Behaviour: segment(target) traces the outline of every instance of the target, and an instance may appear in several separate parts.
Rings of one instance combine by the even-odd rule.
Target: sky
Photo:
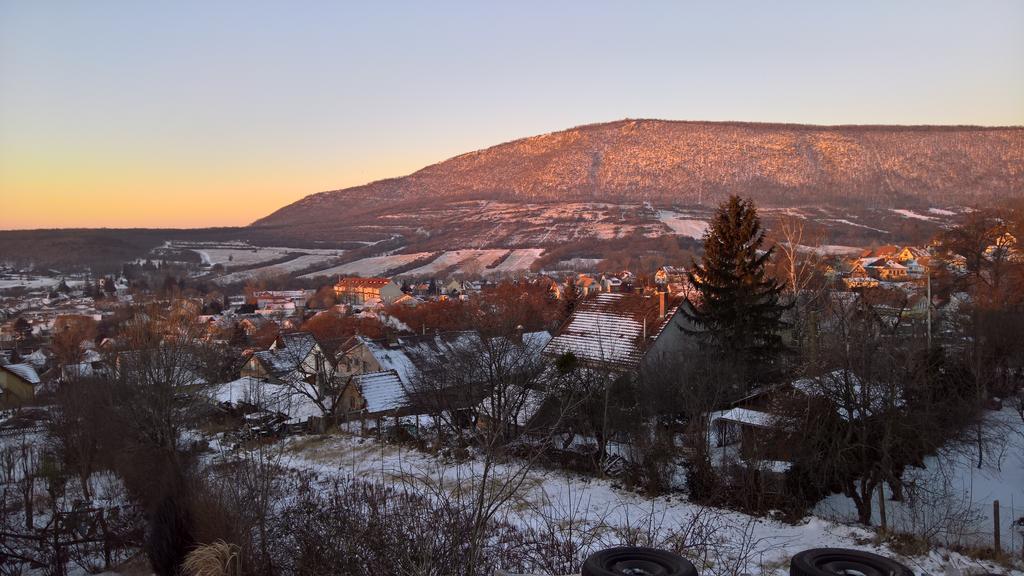
[[[1024,1],[1014,0],[665,2],[544,1],[488,2],[179,2],[0,0],[0,229],[72,227],[195,227],[244,225],[306,195],[405,174],[455,155],[518,138],[590,123],[630,118],[816,123],[1023,125],[1024,121]]]

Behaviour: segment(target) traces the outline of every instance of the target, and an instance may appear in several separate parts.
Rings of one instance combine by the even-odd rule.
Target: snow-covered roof
[[[236,380],[216,386],[211,391],[211,399],[236,405],[240,402],[252,405],[264,410],[286,414],[291,421],[304,421],[316,416],[320,416],[324,413],[310,397],[300,392],[293,386],[275,384],[255,377],[243,377]]]
[[[777,416],[766,412],[757,411],[745,408],[737,407],[712,415],[711,422],[722,420],[763,428],[773,428],[777,420]]]
[[[406,386],[412,385],[420,375],[445,358],[454,357],[460,350],[464,350],[473,344],[478,337],[475,332],[466,331],[427,335],[399,337],[393,340],[372,340],[360,337],[357,339],[364,345],[380,366],[382,371],[394,370]]]
[[[676,306],[668,308],[664,317],[659,317],[659,303],[657,299],[637,295],[618,293],[602,293],[593,298],[582,301],[562,328],[550,341],[544,351],[547,356],[559,356],[566,353],[571,353],[584,362],[622,368],[631,368],[637,366],[643,357],[647,346],[643,334],[656,337],[676,312]]]
[[[872,416],[893,407],[901,407],[904,402],[899,390],[891,390],[881,383],[870,383],[866,386],[856,374],[845,370],[836,370],[817,377],[801,379],[793,382],[794,389],[810,396],[824,397],[834,405],[837,414],[844,420],[858,420],[865,416]]]
[[[282,334],[269,350],[259,351],[254,354],[272,376],[283,377],[298,370],[302,363],[309,355],[317,345],[316,339],[309,333],[298,332]]]
[[[539,351],[545,347],[552,338],[551,334],[546,331],[533,332],[523,333],[522,338],[524,345],[532,349]]]
[[[42,348],[36,350],[31,354],[25,357],[28,362],[35,367],[41,367],[45,366],[48,361],[48,357]]]
[[[8,364],[1,367],[15,374],[22,379],[29,383],[34,385],[39,383],[40,379],[36,371],[32,365],[25,363],[20,363],[16,364]]]
[[[503,414],[497,414],[494,405],[496,399],[489,395],[480,402],[480,409],[483,414],[494,420],[498,420],[514,416],[515,422],[518,426],[526,426],[529,422],[541,409],[546,398],[543,392],[533,389],[527,389],[512,384],[504,392],[502,399],[506,405],[502,410]],[[498,401],[499,407],[502,401]]]
[[[376,413],[388,411],[403,407],[408,404],[408,398],[398,374],[393,370],[366,373],[353,376],[353,384],[357,386],[366,402],[366,410],[370,413]]]

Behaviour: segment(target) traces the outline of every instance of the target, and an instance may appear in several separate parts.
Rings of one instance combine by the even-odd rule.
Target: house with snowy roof
[[[471,345],[478,336],[472,331],[453,332],[425,335],[402,336],[386,339],[371,339],[361,336],[356,336],[343,345],[337,359],[337,373],[340,378],[346,378],[358,374],[394,370],[405,385],[410,386],[419,378],[426,375],[447,358],[455,358],[462,350]]]
[[[729,409],[711,413],[709,419],[712,429],[712,444],[720,448],[734,446],[743,460],[748,462],[765,461],[784,464],[790,457],[786,435],[800,433],[793,406],[799,406],[805,411],[813,400],[816,406],[829,406],[840,420],[847,422],[867,420],[904,406],[902,391],[899,387],[880,382],[867,381],[848,370],[834,370],[822,374],[760,389],[739,400]]]
[[[352,375],[346,382],[339,398],[338,413],[351,415],[355,413],[369,417],[399,416],[408,413],[411,408],[409,397],[400,377],[394,369]]]
[[[335,374],[334,363],[330,357],[312,334],[304,332],[284,333],[278,337],[268,350],[258,351],[252,354],[241,370],[241,376],[263,379],[277,383],[293,383],[304,382],[315,385],[321,380],[332,380]]]
[[[502,350],[514,345],[527,353],[512,358],[523,358],[531,354],[539,354],[550,337],[546,331],[523,333],[513,339],[495,338],[485,343],[476,331],[461,331],[426,335],[401,336],[396,338],[373,340],[358,335],[343,346],[337,358],[337,372],[339,379],[345,379],[349,387],[343,392],[342,405],[344,410],[362,410],[374,416],[382,411],[392,413],[400,406],[403,413],[411,413],[437,400],[424,398],[416,393],[422,383],[438,372],[447,364],[458,361],[459,357],[468,353],[487,354],[489,350]],[[467,408],[480,399],[466,396],[457,391],[451,391],[453,405]],[[465,380],[473,381],[470,374]]]
[[[0,408],[10,408],[22,405],[29,402],[35,397],[37,388],[41,381],[38,374],[31,364],[25,363],[0,365]]]
[[[687,340],[682,328],[687,325],[680,307],[681,300],[663,292],[652,294],[600,293],[593,297],[581,300],[570,317],[560,328],[543,349],[543,355],[553,362],[570,354],[581,366],[621,373],[633,373],[646,366],[653,366],[680,354]]]

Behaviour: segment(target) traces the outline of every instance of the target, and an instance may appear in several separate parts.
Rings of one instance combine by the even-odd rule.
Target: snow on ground
[[[318,276],[356,276],[369,277],[382,275],[389,270],[394,269],[431,255],[430,251],[410,254],[403,254],[369,257],[326,269],[317,271],[300,276],[300,278],[310,278]]]
[[[670,228],[674,234],[690,237],[696,239],[702,239],[704,234],[708,227],[708,223],[704,220],[686,218],[673,211],[658,210],[658,220]]]
[[[457,266],[458,271],[470,274],[483,273],[489,265],[509,251],[504,249],[485,249],[481,250],[457,250],[445,252],[431,262],[402,274],[409,277],[428,276],[434,274],[453,266]]]
[[[932,551],[928,556],[902,558],[887,548],[874,546],[874,533],[866,529],[812,516],[795,525],[690,503],[679,494],[650,498],[618,487],[613,482],[555,470],[535,468],[529,471],[519,495],[501,514],[504,519],[523,527],[540,527],[544,516],[559,518],[563,523],[572,518],[582,522],[581,530],[593,530],[604,535],[599,541],[605,546],[620,544],[624,533],[638,530],[662,533],[692,529],[693,533],[708,534],[716,544],[710,556],[704,559],[706,569],[730,564],[739,569],[734,573],[783,575],[788,573],[788,559],[797,552],[813,547],[837,547],[867,550],[900,560],[920,575],[943,573],[950,562],[962,570],[989,572],[1006,570],[949,552]],[[293,469],[310,471],[325,477],[351,477],[429,493],[443,482],[445,486],[464,485],[479,475],[483,465],[478,459],[459,462],[436,457],[399,445],[382,444],[372,439],[343,434],[330,436],[294,437],[282,441],[283,463]],[[497,466],[494,472],[498,478],[516,473],[515,464]]]
[[[957,214],[956,212],[949,210],[937,208],[929,208],[928,212],[941,216],[956,216]]]
[[[15,275],[0,277],[0,290],[4,290],[16,288],[23,288],[31,290],[52,288],[58,286],[63,279],[69,287],[79,287],[84,285],[86,281],[42,276],[29,276]]]
[[[577,258],[579,257],[560,261],[552,268],[556,270],[578,270],[589,271],[595,269],[602,261],[602,259],[594,258]]]
[[[266,275],[271,276],[291,273],[318,265],[328,263],[338,257],[338,254],[327,255],[323,254],[306,254],[285,262],[277,264],[231,273],[213,280],[220,285],[243,281]]]
[[[823,245],[814,247],[799,245],[798,250],[802,252],[815,252],[819,254],[833,256],[850,255],[859,253],[864,249],[858,247],[839,245]]]
[[[969,443],[951,443],[938,454],[925,459],[925,468],[911,470],[906,473],[920,489],[919,506],[915,509],[907,503],[889,502],[888,519],[891,525],[901,530],[941,530],[944,523],[953,524],[951,533],[936,535],[951,544],[992,545],[993,527],[993,500],[999,500],[1002,541],[1002,548],[1020,553],[1024,547],[1024,529],[1011,530],[1011,522],[1024,516],[1024,422],[1012,408],[987,414],[987,423],[999,431],[1000,443],[986,447],[986,462],[980,470],[977,465],[977,447]],[[836,494],[822,501],[815,510],[816,514],[841,521],[850,521],[857,516],[850,499]],[[878,522],[878,509],[875,505],[873,522]],[[951,515],[955,521],[946,522]]]
[[[824,219],[825,221],[829,221],[850,226],[862,228],[888,234],[888,231],[861,224],[845,219],[829,218],[831,219]]]
[[[528,272],[533,263],[540,258],[544,251],[544,248],[528,248],[526,249],[518,249],[512,250],[511,254],[502,262],[494,268],[486,271],[487,274],[501,274],[521,272]]]
[[[211,265],[222,264],[228,269],[251,267],[266,262],[282,258],[288,254],[299,251],[294,249],[270,248],[250,248],[246,249],[226,248],[206,248],[202,249],[190,249],[199,254],[205,264],[207,263]]]
[[[906,218],[917,219],[927,221],[934,221],[934,218],[929,216],[923,215],[910,210],[904,209],[892,209],[892,211]]]

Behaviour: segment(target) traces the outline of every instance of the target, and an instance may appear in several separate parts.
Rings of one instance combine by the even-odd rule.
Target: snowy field
[[[485,272],[486,266],[490,265],[509,251],[504,249],[484,249],[482,250],[457,250],[445,252],[431,262],[427,264],[406,272],[401,275],[412,277],[429,276],[457,265],[457,271],[469,274],[481,274]]]
[[[326,265],[339,256],[335,254],[330,255],[324,254],[306,254],[282,263],[231,273],[214,279],[214,283],[223,284],[245,281],[263,276],[269,276],[294,273],[318,265]]]
[[[212,265],[221,264],[228,269],[244,268],[281,258],[296,251],[279,248],[261,248],[241,249],[219,248],[207,248],[203,249],[190,249],[200,255],[204,264]]]
[[[917,219],[930,222],[936,220],[936,218],[917,213],[911,210],[905,209],[892,209],[892,211],[906,218]]]
[[[82,286],[86,283],[81,280],[75,280],[42,276],[27,276],[16,275],[12,276],[4,276],[0,277],[0,291],[9,289],[22,288],[32,290],[47,289],[57,287],[63,279],[68,286],[73,288]]]
[[[557,518],[562,528],[589,535],[596,547],[618,546],[628,538],[640,538],[642,543],[665,546],[668,535],[682,532],[703,542],[690,557],[702,574],[766,574],[781,576],[788,573],[788,560],[794,553],[813,547],[840,547],[867,550],[898,559],[920,574],[964,573],[1001,572],[1005,569],[952,552],[935,550],[925,556],[901,557],[885,546],[877,546],[873,531],[812,515],[795,525],[735,512],[692,504],[679,494],[651,498],[623,489],[610,481],[559,471],[535,468],[527,472],[518,496],[498,513],[501,519],[525,528],[542,530],[550,518]],[[480,476],[484,464],[476,459],[460,462],[438,458],[398,445],[387,445],[353,435],[338,434],[330,436],[294,437],[281,441],[282,463],[290,468],[314,472],[325,478],[359,478],[430,494],[440,486],[464,486]],[[495,472],[498,478],[514,476],[520,470],[513,465],[499,465]]]
[[[365,258],[337,266],[299,276],[303,278],[310,278],[318,276],[355,276],[370,277],[382,275],[388,271],[408,264],[414,261],[431,255],[431,252],[418,252],[420,253],[390,255]]]
[[[888,231],[862,224],[857,223],[847,219],[829,218],[827,219],[823,219],[823,221],[836,223],[870,230],[882,233],[888,234]]]
[[[830,256],[848,256],[857,254],[863,251],[863,248],[851,246],[837,245],[824,245],[813,247],[800,245],[797,249],[803,252],[815,252],[818,254]]]
[[[205,265],[213,265],[220,264],[229,269],[246,268],[282,258],[290,254],[318,255],[328,257],[337,257],[344,253],[342,249],[321,249],[254,246],[243,241],[220,242],[194,242],[170,241],[165,243],[165,247],[192,251],[198,254]]]
[[[486,271],[487,274],[507,274],[524,272],[528,272],[534,262],[540,258],[544,251],[542,248],[529,248],[525,249],[514,249],[505,260],[495,267]]]
[[[688,218],[673,211],[658,210],[658,220],[671,229],[674,234],[685,236],[696,239],[702,239],[704,234],[708,227],[708,223],[704,220]]]
[[[916,488],[905,503],[889,502],[888,522],[898,530],[936,532],[936,537],[951,545],[991,545],[993,538],[993,501],[999,500],[1002,543],[1004,550],[1014,550],[1019,557],[1024,551],[1023,528],[1013,529],[1010,524],[1017,518],[1024,518],[1024,422],[1016,412],[1008,408],[987,415],[987,422],[997,433],[999,440],[985,446],[981,469],[977,464],[978,448],[970,442],[950,444],[937,455],[925,459],[925,468],[909,470],[906,474]],[[815,512],[820,516],[846,522],[857,518],[851,499],[836,495],[826,499],[819,504]],[[877,505],[873,509],[873,522],[877,523],[879,511]]]

